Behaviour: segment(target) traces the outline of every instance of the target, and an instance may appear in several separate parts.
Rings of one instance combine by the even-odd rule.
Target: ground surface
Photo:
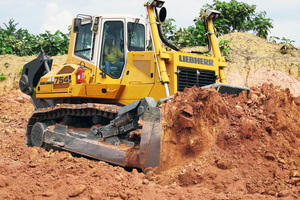
[[[296,97],[297,88],[292,94],[292,88],[286,90],[267,84],[257,87],[252,87],[249,95],[243,94],[238,97],[220,95],[211,89],[204,89],[191,88],[177,94],[173,101],[162,106],[165,117],[163,121],[164,130],[163,155],[162,161],[164,171],[160,173],[150,172],[145,175],[134,170],[129,172],[120,167],[112,166],[106,163],[75,157],[65,152],[49,152],[37,147],[26,148],[24,138],[26,126],[33,109],[30,99],[8,83],[9,79],[2,83],[0,98],[0,199],[300,199],[300,97]],[[10,69],[9,75],[16,80],[19,74],[18,69],[23,67],[10,64],[19,59],[24,59],[25,64],[29,58],[19,58],[0,56],[0,69]],[[266,68],[269,72],[280,75],[271,79],[267,73],[261,73],[263,80],[275,81],[284,76],[289,80],[295,79],[294,85],[300,84],[291,74],[270,68]],[[243,78],[243,67],[241,71],[228,70],[229,76],[232,72]],[[245,80],[248,85],[250,75]],[[235,65],[232,60],[228,65]],[[252,74],[259,73],[259,68]],[[8,64],[3,67],[3,61]]]

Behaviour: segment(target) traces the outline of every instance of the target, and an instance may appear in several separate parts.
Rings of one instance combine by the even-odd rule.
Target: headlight
[[[148,2],[148,6],[149,5],[153,7],[156,7],[161,8],[165,2],[165,0],[149,0]]]
[[[214,10],[206,10],[206,18],[215,19],[216,19],[220,16],[221,12]]]

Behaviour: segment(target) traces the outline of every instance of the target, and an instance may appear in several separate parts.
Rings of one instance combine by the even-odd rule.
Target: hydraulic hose
[[[159,20],[157,16],[158,16],[156,7],[155,10],[157,24],[159,35],[160,38],[165,45],[176,51],[180,51],[180,49],[174,45],[169,42],[164,36],[162,30],[162,25]]]
[[[159,35],[160,38],[165,45],[176,51],[180,51],[180,49],[176,46],[170,43],[164,36],[162,29],[162,25],[157,16],[158,16],[157,10],[155,7],[155,11],[157,24]],[[210,52],[211,50],[210,40],[209,38],[207,26],[205,22],[205,20],[203,20],[203,25],[205,29],[206,35],[206,41],[208,45],[208,50],[205,52],[191,51],[191,53],[201,54],[205,54]]]

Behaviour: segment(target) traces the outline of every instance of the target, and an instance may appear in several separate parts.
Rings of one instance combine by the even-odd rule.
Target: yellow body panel
[[[122,79],[114,79],[108,76],[104,77],[101,76],[102,71],[95,66],[87,65],[89,69],[85,69],[85,83],[79,84],[76,83],[76,72],[79,66],[79,65],[70,64],[60,67],[58,66],[49,73],[42,77],[38,86],[37,97],[40,98],[69,98],[73,97],[87,98],[110,99],[121,104],[126,105],[146,96],[151,96],[157,101],[165,96],[164,86],[162,84],[159,77],[157,67],[154,58],[154,52],[128,52],[127,63],[124,70]],[[214,57],[210,57],[194,54],[170,51],[165,53],[165,57],[168,57],[168,61],[166,65],[167,74],[170,81],[169,85],[170,95],[176,94],[178,81],[177,82],[178,67],[182,67],[194,69],[198,69],[214,71],[217,77],[219,77],[219,63],[218,59]],[[66,67],[75,69],[70,73],[59,73]],[[71,76],[71,81],[67,83],[63,80],[70,76]],[[48,82],[52,80],[53,84],[43,84]],[[90,74],[99,74],[95,77]],[[217,78],[215,82],[220,82]]]
[[[209,57],[199,54],[177,51],[167,51],[161,44],[161,40],[159,37],[154,10],[152,6],[147,6],[153,46],[153,51],[148,51],[126,52],[125,58],[124,67],[120,78],[114,78],[109,76],[98,66],[101,61],[99,57],[101,50],[99,46],[102,40],[100,31],[96,34],[95,51],[91,59],[83,58],[74,55],[76,33],[71,32],[68,57],[64,66],[60,66],[54,65],[51,71],[41,78],[37,88],[37,98],[55,99],[64,98],[86,98],[102,100],[105,102],[117,103],[126,105],[140,99],[148,96],[152,97],[157,101],[167,95],[172,95],[178,92],[179,83],[178,80],[180,69],[191,69],[198,73],[202,70],[214,72],[215,79],[213,83],[221,82],[226,84],[224,69],[226,66],[225,59],[221,57],[211,19],[207,19],[209,32],[211,42],[214,55],[213,57]],[[77,71],[84,60],[84,83],[77,84]]]

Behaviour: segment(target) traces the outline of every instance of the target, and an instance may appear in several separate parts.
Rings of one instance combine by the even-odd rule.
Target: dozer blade
[[[62,126],[57,124],[54,129],[50,129],[45,132],[44,142],[60,149],[68,151],[87,156],[93,158],[101,160],[122,166],[126,166],[126,149],[122,150],[116,148],[109,145],[104,145],[99,142],[88,139],[81,138],[73,136],[68,133],[67,126]],[[138,167],[137,165],[133,167]]]
[[[106,125],[100,126],[92,126],[92,128],[76,128],[65,124],[61,122],[52,123],[53,119],[47,119],[40,120],[45,113],[36,111],[31,119],[30,124],[35,124],[27,126],[27,141],[30,140],[29,145],[46,147],[47,146],[54,147],[61,150],[72,152],[125,167],[130,167],[139,168],[146,172],[150,168],[160,168],[161,140],[162,129],[161,120],[161,112],[153,98],[147,97],[119,109],[117,116]],[[74,105],[70,112],[65,109],[70,105],[51,109],[49,116],[59,116],[60,119],[64,118],[63,113],[73,113],[82,118],[84,117],[78,113],[100,113],[103,115],[108,116],[107,110],[112,110],[116,106],[105,106],[106,110],[91,110],[95,105],[78,106],[78,110]],[[135,137],[131,138],[135,133]]]
[[[219,93],[223,94],[227,93],[228,94],[236,94],[237,96],[243,91],[247,91],[247,95],[250,91],[250,88],[246,87],[233,85],[229,84],[221,83],[216,83],[214,84],[203,86],[203,88],[207,88],[214,87]]]
[[[161,120],[161,112],[159,108],[155,107],[149,107],[145,113],[144,114],[144,119],[141,139],[139,153],[139,158],[141,165],[142,170],[146,172],[149,168],[153,168],[160,167],[161,144],[162,129]]]

